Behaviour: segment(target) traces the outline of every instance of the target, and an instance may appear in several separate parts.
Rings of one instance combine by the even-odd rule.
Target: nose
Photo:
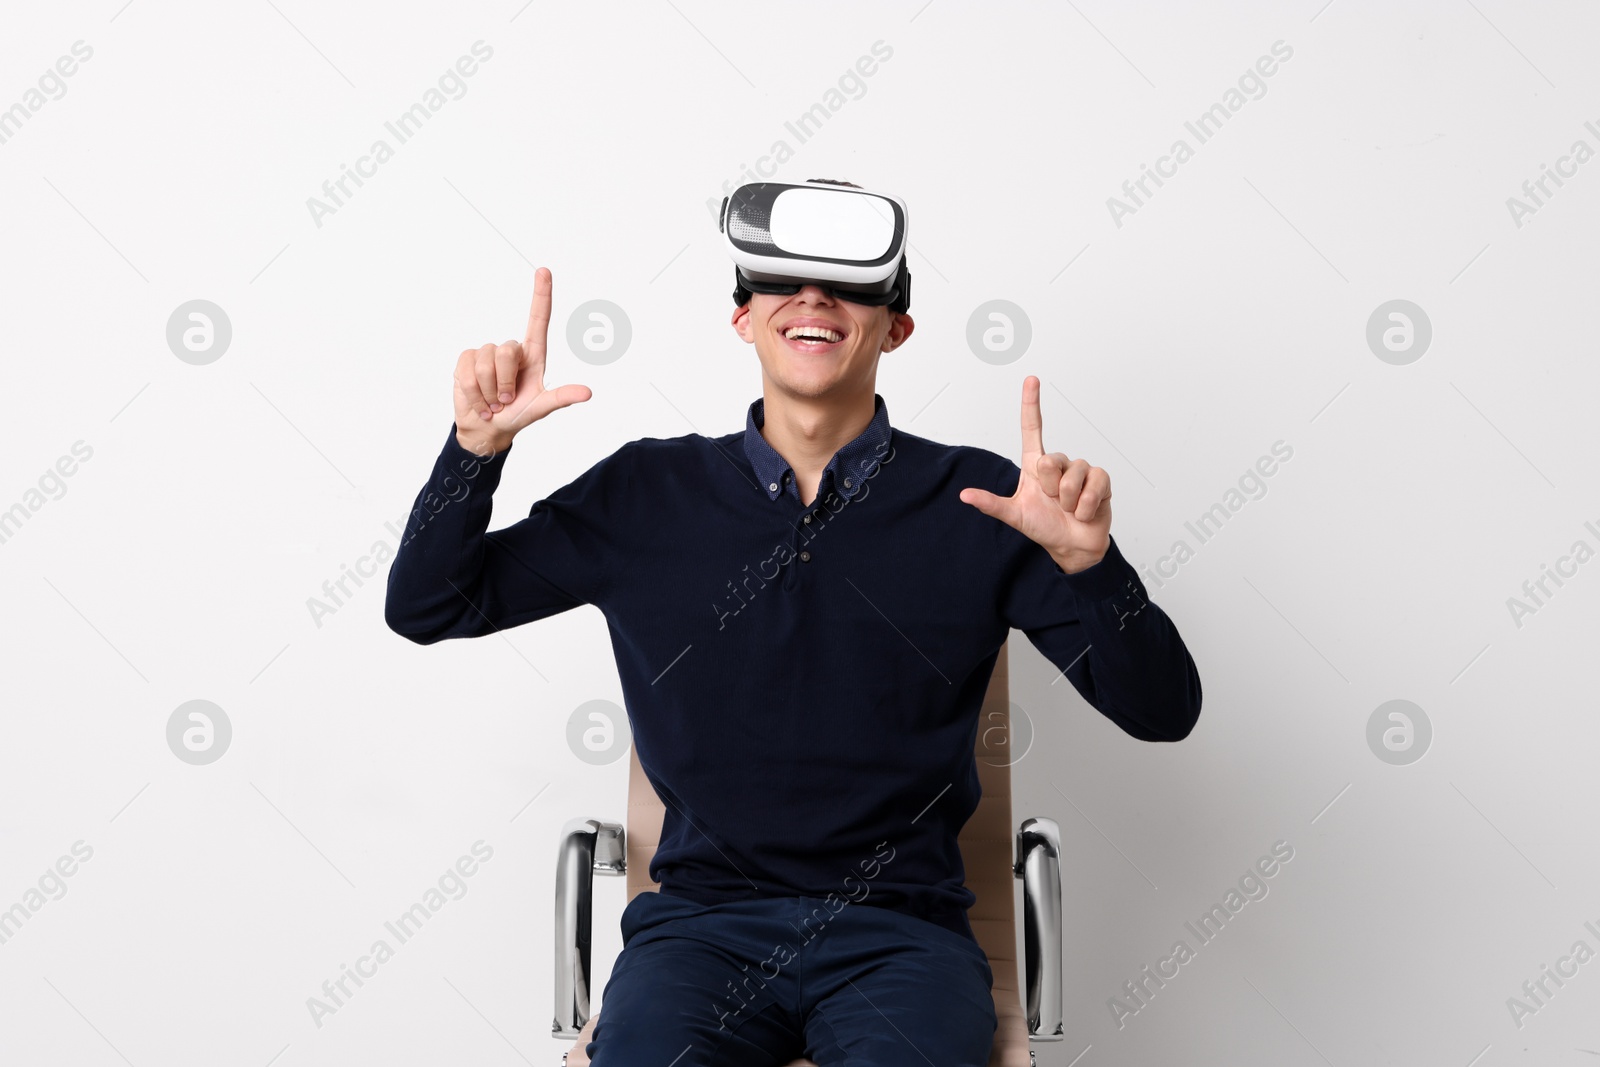
[[[797,295],[797,298],[810,303],[819,303],[832,304],[836,301],[830,290],[816,284],[804,284]]]

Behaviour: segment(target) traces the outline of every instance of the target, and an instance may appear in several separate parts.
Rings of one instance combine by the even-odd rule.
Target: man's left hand
[[[1065,573],[1074,573],[1101,561],[1109,547],[1111,516],[1109,474],[1081,458],[1071,459],[1062,452],[1044,453],[1038,378],[1030,375],[1024,380],[1021,413],[1023,449],[1018,486],[1009,498],[978,488],[962,489],[960,499],[990,516],[1004,522],[1045,548]]]

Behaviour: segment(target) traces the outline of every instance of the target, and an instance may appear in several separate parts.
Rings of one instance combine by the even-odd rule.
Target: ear
[[[753,343],[754,337],[749,304],[738,306],[733,313],[730,321],[736,333],[747,343]]]
[[[892,315],[889,331],[885,339],[883,351],[891,351],[903,344],[911,335],[915,327],[914,319],[907,313],[896,313]]]

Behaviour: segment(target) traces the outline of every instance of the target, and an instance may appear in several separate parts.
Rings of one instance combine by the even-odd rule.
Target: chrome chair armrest
[[[1064,1041],[1063,1017],[1062,902],[1060,863],[1060,833],[1058,824],[1049,818],[1028,818],[1022,822],[1016,840],[1015,875],[1023,880],[1023,898],[1025,1005],[1030,1041]]]
[[[592,905],[593,874],[619,875],[626,874],[626,839],[623,825],[591,819],[572,819],[563,826],[556,869],[554,937],[554,988],[555,1008],[551,1037],[570,1040],[577,1037],[590,1016]]]

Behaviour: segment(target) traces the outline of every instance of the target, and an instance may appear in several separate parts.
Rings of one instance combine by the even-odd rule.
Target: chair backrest
[[[958,837],[967,886],[977,898],[967,914],[975,935],[998,976],[1001,960],[1015,973],[1016,965],[1013,855],[1015,830],[1012,819],[1010,767],[1017,755],[1011,748],[1008,641],[1000,649],[982,707],[974,746],[983,796]],[[649,865],[659,843],[665,808],[641,769],[636,750],[630,750],[630,773],[626,834],[626,880],[628,901],[642,891],[659,891],[659,885],[650,878]]]

